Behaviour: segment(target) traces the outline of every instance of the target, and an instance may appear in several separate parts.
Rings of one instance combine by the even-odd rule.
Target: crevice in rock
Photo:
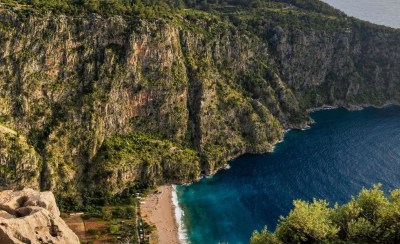
[[[23,243],[26,244],[30,244],[32,243],[31,240],[23,236],[18,233],[15,233],[14,235],[14,239],[15,238],[19,240]]]
[[[24,207],[25,204],[28,200],[29,199],[28,196],[24,196],[20,197],[17,201],[17,202],[19,206],[20,207]]]
[[[16,217],[19,218],[25,217],[31,215],[33,211],[33,209],[25,207],[23,207],[16,210]]]
[[[197,151],[201,150],[200,144],[201,140],[201,118],[200,114],[201,106],[201,100],[203,95],[203,91],[202,82],[200,82],[192,65],[189,59],[190,51],[185,39],[183,31],[180,31],[179,35],[181,48],[184,58],[186,71],[186,75],[188,80],[188,90],[187,105],[189,113],[188,124],[188,128],[189,140]]]
[[[57,225],[55,225],[53,220],[51,220],[51,224],[49,228],[49,232],[51,236],[55,237],[60,236],[61,233]]]

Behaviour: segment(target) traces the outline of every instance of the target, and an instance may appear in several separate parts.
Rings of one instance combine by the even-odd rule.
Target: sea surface
[[[356,194],[364,187],[368,187],[381,182],[386,193],[400,185],[400,107],[389,107],[381,109],[369,108],[360,111],[350,112],[343,109],[325,110],[310,114],[316,122],[309,130],[293,130],[286,133],[284,142],[277,145],[274,152],[261,155],[244,155],[230,162],[231,169],[220,171],[211,178],[206,178],[195,184],[176,186],[179,205],[184,214],[181,218],[185,225],[189,242],[210,244],[222,242],[237,243],[247,243],[254,229],[260,230],[267,224],[273,231],[280,216],[287,215],[292,207],[292,201],[296,199],[312,200],[314,198],[327,199],[331,204],[348,202],[351,196]]]
[[[400,0],[322,0],[325,2],[336,8],[341,10],[348,15],[377,24],[389,26],[395,28],[400,28]]]

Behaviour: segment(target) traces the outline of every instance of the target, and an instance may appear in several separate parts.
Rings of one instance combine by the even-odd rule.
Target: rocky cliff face
[[[40,15],[30,14],[24,19],[11,10],[0,9],[0,118],[3,125],[10,127],[26,137],[32,151],[32,165],[41,169],[41,177],[33,176],[29,179],[42,188],[77,196],[84,181],[96,182],[100,185],[110,182],[112,192],[122,190],[130,180],[148,180],[163,175],[157,183],[193,179],[202,171],[208,174],[220,167],[229,159],[246,152],[259,153],[269,151],[283,136],[283,129],[305,127],[309,120],[305,110],[326,104],[350,107],[367,104],[380,105],[399,102],[400,94],[399,32],[347,19],[338,21],[336,27],[320,25],[335,18],[321,16],[305,24],[292,25],[285,19],[275,18],[260,24],[257,31],[243,31],[228,21],[222,21],[216,17],[198,18],[179,16],[173,19],[131,19],[119,17],[103,17],[93,14],[78,17],[50,14]],[[151,157],[152,153],[139,145],[150,144],[161,146],[161,152],[169,157],[170,161],[160,162]],[[145,137],[140,139],[123,136],[139,132],[144,133]],[[186,154],[195,164],[176,164],[167,162],[183,162]],[[11,173],[4,178],[10,183],[15,175]],[[115,152],[123,161],[112,161]],[[146,152],[149,156],[138,155],[137,152]],[[134,149],[131,142],[140,147]]]
[[[282,78],[295,91],[301,94],[306,94],[309,99],[307,107],[316,107],[326,104],[348,107],[352,107],[367,104],[380,106],[386,103],[398,104],[400,98],[399,87],[399,62],[394,61],[400,57],[400,49],[397,43],[400,37],[399,32],[383,28],[369,27],[362,25],[358,22],[351,22],[343,29],[327,31],[318,29],[303,31],[290,30],[277,27],[272,29],[268,40],[275,57]]]
[[[25,137],[19,135],[14,131],[0,124],[0,190],[5,188],[20,189],[26,187],[30,187],[36,189],[40,189],[39,180],[41,168],[41,157],[27,141]]]
[[[41,243],[72,243],[70,244],[80,243],[78,237],[68,227],[60,217],[60,213],[55,201],[54,195],[50,192],[37,192],[31,189],[25,189],[17,192],[9,191],[4,191],[0,193],[0,242],[5,244],[26,243],[38,244]]]

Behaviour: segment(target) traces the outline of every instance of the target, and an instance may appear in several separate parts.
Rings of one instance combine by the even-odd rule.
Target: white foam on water
[[[172,188],[173,188],[172,193],[172,202],[174,206],[175,218],[178,228],[178,237],[181,244],[189,244],[187,230],[184,223],[183,219],[184,215],[184,211],[180,208],[177,194],[176,185],[173,185]]]
[[[285,128],[284,133],[287,133],[291,131],[293,129],[286,129]]]

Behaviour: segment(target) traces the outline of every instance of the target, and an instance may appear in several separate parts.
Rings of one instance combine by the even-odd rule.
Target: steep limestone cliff
[[[34,148],[28,144],[27,140],[23,136],[19,136],[17,132],[5,126],[0,124],[0,189],[9,188],[18,189],[26,187],[30,187],[35,189],[39,189],[41,165],[41,158]]]
[[[106,184],[110,192],[121,191],[135,181],[153,184],[195,179],[202,172],[211,173],[231,158],[244,153],[261,153],[271,150],[274,144],[283,138],[283,128],[302,128],[310,121],[305,110],[326,104],[350,107],[371,104],[399,103],[400,97],[400,35],[399,31],[372,25],[340,16],[330,16],[294,8],[285,10],[265,9],[249,18],[239,11],[234,22],[231,14],[220,12],[207,13],[195,10],[184,10],[173,14],[168,18],[125,18],[118,16],[108,17],[92,14],[77,16],[50,13],[38,14],[32,13],[23,17],[13,10],[2,8],[0,12],[0,119],[26,137],[28,142],[40,156],[43,164],[35,163],[41,170],[41,188],[53,190],[61,194],[78,196],[84,182],[90,182],[93,189]],[[153,151],[147,149],[148,144],[158,148]]]
[[[400,65],[396,60],[400,57],[400,48],[397,43],[400,39],[399,32],[383,28],[381,29],[374,27],[366,28],[366,25],[358,22],[350,22],[344,31],[307,30],[306,33],[298,30],[285,29],[278,27],[274,28],[270,31],[268,41],[273,52],[282,78],[295,92],[306,95],[309,100],[305,100],[307,107],[317,107],[325,104],[348,107],[368,104],[381,106],[386,103],[398,104],[400,97],[399,89]]]

